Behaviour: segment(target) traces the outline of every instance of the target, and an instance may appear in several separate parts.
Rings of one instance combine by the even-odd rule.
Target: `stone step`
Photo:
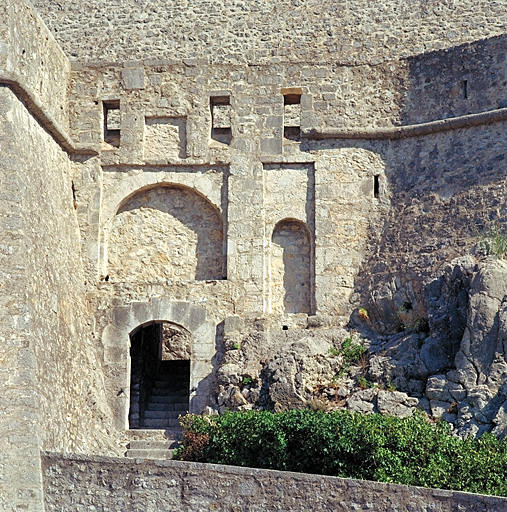
[[[148,459],[163,460],[172,459],[172,455],[175,449],[151,450],[136,449],[132,450],[130,449],[125,453],[126,457],[131,458],[144,459]]]
[[[171,383],[175,384],[179,384],[190,383],[188,376],[184,373],[179,374],[174,374],[166,376],[160,377],[154,382],[155,386],[166,386]]]
[[[164,402],[150,402],[147,404],[145,409],[154,411],[158,410],[161,411],[172,411],[177,410],[181,411],[183,410],[188,411],[188,400],[185,402],[174,402],[170,401]]]
[[[151,396],[165,396],[184,397],[188,397],[189,394],[188,389],[161,388],[155,388],[157,387],[151,389]]]
[[[184,396],[164,395],[151,395],[148,401],[150,402],[169,403],[169,404],[176,403],[187,403],[188,405],[188,395]]]
[[[169,380],[159,381],[155,381],[153,387],[156,388],[177,387],[180,388],[187,388],[188,390],[189,385],[189,381],[187,381],[180,379],[167,379]]]
[[[177,438],[172,440],[158,441],[133,440],[126,446],[130,450],[167,450],[176,448],[179,446]]]
[[[144,429],[145,427],[160,429],[165,428],[178,427],[180,426],[178,418],[161,418],[163,419],[158,418],[154,419],[155,418],[145,418],[143,422]]]
[[[179,425],[176,427],[170,428],[166,426],[164,428],[158,429],[153,428],[149,429],[130,429],[126,431],[126,437],[129,442],[140,440],[147,441],[166,441],[176,439],[180,439],[182,436],[182,430]]]
[[[165,418],[170,419],[172,418],[177,419],[181,415],[183,415],[187,412],[184,410],[176,410],[172,411],[162,410],[163,411],[157,410],[154,411],[150,410],[145,410],[144,416],[145,420],[148,419],[161,419]]]

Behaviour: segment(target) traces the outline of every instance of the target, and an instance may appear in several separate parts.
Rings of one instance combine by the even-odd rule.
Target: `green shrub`
[[[452,436],[448,425],[442,421],[435,425],[428,422],[421,412],[404,419],[375,414],[363,415],[342,410],[329,413],[306,410],[293,410],[281,413],[250,411],[212,417],[188,415],[183,418],[184,436],[175,458],[233,465],[303,472],[457,490],[507,496],[507,444],[487,433],[478,440],[469,438],[464,441]]]
[[[344,357],[345,361],[348,365],[357,363],[367,352],[367,348],[359,343],[353,341],[353,338],[348,337],[344,342],[342,346],[342,353]]]
[[[491,225],[489,229],[480,235],[480,244],[487,254],[495,255],[498,259],[503,259],[507,253],[507,232],[504,227],[500,226],[497,222],[496,224]]]
[[[358,376],[357,378],[357,382],[360,388],[362,389],[366,389],[374,387],[374,385],[371,381],[367,380],[364,376]]]

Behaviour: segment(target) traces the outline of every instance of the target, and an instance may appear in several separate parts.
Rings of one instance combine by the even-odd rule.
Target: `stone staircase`
[[[171,459],[174,451],[179,445],[178,442],[182,435],[182,431],[179,427],[172,429],[140,429],[130,430],[126,433],[128,440],[127,449],[125,456],[130,458],[153,459]]]
[[[144,418],[142,424],[144,428],[165,429],[179,427],[178,417],[185,414],[188,410],[189,402],[189,374],[183,370],[179,371],[174,371],[163,373],[159,373],[157,380],[154,384],[144,410]]]
[[[178,417],[187,413],[189,405],[189,368],[182,365],[168,364],[162,364],[145,405],[141,421],[142,428],[127,431],[128,441],[126,456],[133,458],[158,459],[171,459],[173,451],[178,447],[178,441],[182,436],[182,430],[179,424]]]

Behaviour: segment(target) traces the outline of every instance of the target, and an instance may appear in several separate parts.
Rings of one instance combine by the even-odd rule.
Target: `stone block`
[[[152,308],[150,303],[146,302],[132,302],[131,305],[132,311],[136,318],[139,324],[143,324],[149,321],[154,320]]]
[[[195,306],[190,306],[188,314],[188,326],[191,331],[198,329],[206,320],[206,310],[203,308]]]
[[[269,155],[282,154],[283,150],[283,142],[281,137],[273,138],[261,139],[260,148],[261,154],[265,155]]]
[[[145,85],[145,75],[144,68],[128,68],[122,70],[122,79],[124,88],[127,90],[144,89]]]
[[[173,322],[183,325],[184,327],[188,327],[189,322],[189,318],[190,304],[187,302],[175,302],[171,304],[171,318]]]
[[[209,361],[214,355],[215,351],[215,346],[212,344],[204,342],[198,340],[194,342],[192,349],[192,355],[195,360],[205,360]]]

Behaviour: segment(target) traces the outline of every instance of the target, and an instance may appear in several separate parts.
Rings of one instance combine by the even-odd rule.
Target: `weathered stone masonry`
[[[171,7],[163,2],[108,4],[34,1],[58,43],[32,7],[19,0],[9,0],[0,5],[0,40],[1,320],[0,373],[6,382],[0,403],[0,507],[4,510],[44,510],[40,450],[114,455],[123,452],[126,432],[134,418],[136,368],[132,369],[134,336],[143,330],[188,332],[186,348],[171,351],[187,373],[189,411],[222,410],[228,394],[238,407],[303,402],[304,396],[288,394],[283,380],[273,381],[269,400],[254,386],[240,393],[240,379],[246,376],[258,382],[267,375],[278,375],[276,354],[290,353],[296,363],[282,377],[296,381],[297,354],[324,359],[335,334],[361,306],[369,312],[368,328],[389,336],[399,327],[399,307],[408,302],[415,311],[428,314],[423,289],[451,260],[473,250],[479,229],[492,223],[505,224],[505,120],[507,116],[505,37],[506,17],[502,2],[440,0],[370,3],[353,0],[346,3],[303,1],[210,3],[204,0]],[[435,407],[453,383],[436,372],[428,380]],[[323,367],[312,366],[302,385],[310,390],[334,370],[329,360]],[[425,400],[423,382],[406,375],[408,401]],[[478,425],[461,414],[463,428],[492,429],[490,420]],[[154,356],[152,368],[162,368],[164,335],[160,334],[159,361]],[[448,371],[435,363],[434,372]]]

